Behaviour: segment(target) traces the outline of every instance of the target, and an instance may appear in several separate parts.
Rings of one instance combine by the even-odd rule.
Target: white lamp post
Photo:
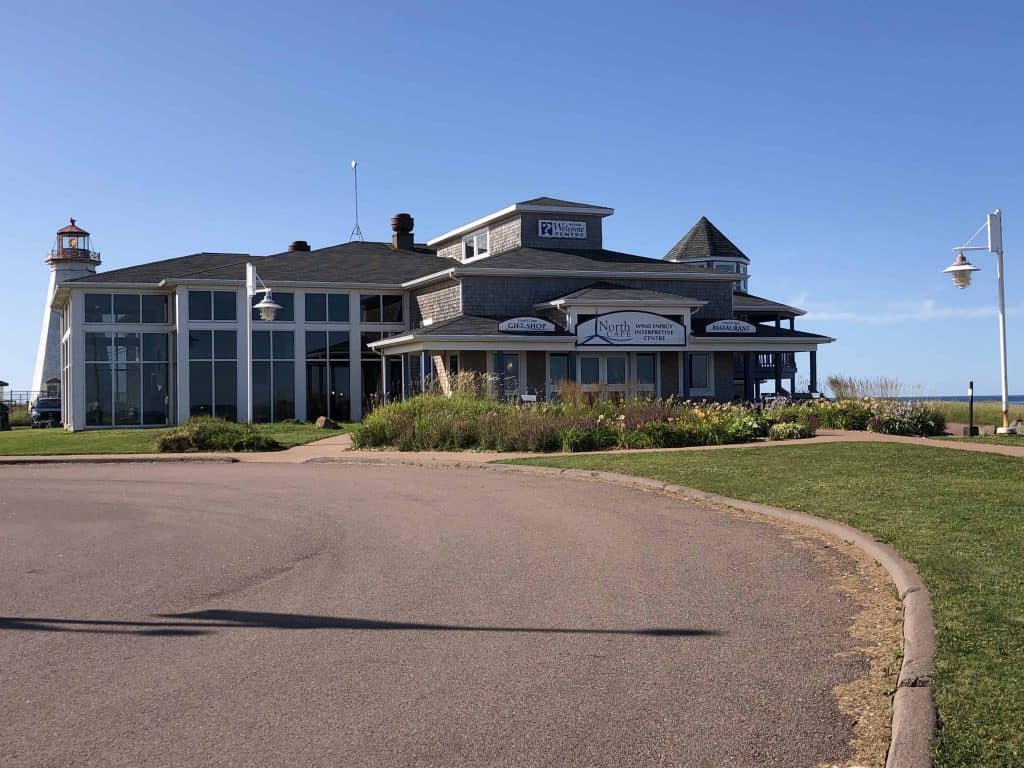
[[[1001,216],[1001,211],[997,208],[994,213],[988,214],[986,222],[964,245],[953,249],[957,256],[953,264],[943,271],[951,274],[955,287],[965,290],[971,283],[972,273],[981,269],[970,263],[964,255],[965,251],[988,251],[996,255],[998,294],[998,308],[1001,373],[1001,393],[1002,427],[996,429],[999,434],[1015,434],[1014,430],[1009,428],[1008,401],[1007,354],[1005,324],[1005,310]],[[988,245],[971,245],[972,241],[987,227]]]
[[[258,309],[261,319],[266,322],[271,322],[275,319],[277,311],[283,308],[273,300],[272,290],[268,288],[256,272],[252,263],[246,263],[246,292],[247,296],[245,317],[246,321],[246,336],[245,347],[247,351],[246,358],[247,406],[247,423],[253,423],[253,385],[252,334],[252,309]],[[253,306],[251,299],[262,293],[262,299]]]

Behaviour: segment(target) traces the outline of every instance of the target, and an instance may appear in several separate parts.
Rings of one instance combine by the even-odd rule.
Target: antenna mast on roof
[[[358,197],[358,181],[357,166],[358,164],[356,160],[351,160],[351,166],[353,171],[354,193],[355,224],[350,234],[350,241],[363,241],[364,239],[359,224]]]

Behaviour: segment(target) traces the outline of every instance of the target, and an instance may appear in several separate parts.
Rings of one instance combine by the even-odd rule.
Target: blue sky
[[[819,354],[820,373],[899,377],[910,394],[962,393],[971,377],[982,394],[999,392],[994,257],[978,254],[979,273],[970,291],[956,291],[941,271],[992,208],[1004,209],[1011,392],[1024,391],[1024,228],[1022,60],[1023,5],[997,1],[980,9],[961,2],[757,3],[386,3],[60,3],[8,5],[0,39],[0,378],[26,388],[32,372],[48,272],[41,259],[56,230],[73,214],[91,233],[107,269],[199,251],[278,252],[295,238],[317,247],[347,240],[352,226],[351,158],[360,160],[360,222],[367,239],[387,239],[393,212],[411,211],[422,240],[517,200],[546,195],[612,206],[617,212],[605,225],[606,246],[659,258],[702,214],[706,215],[751,257],[751,291],[809,309],[798,325],[839,339]]]

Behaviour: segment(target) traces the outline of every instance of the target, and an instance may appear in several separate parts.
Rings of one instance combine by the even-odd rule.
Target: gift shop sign
[[[510,333],[540,333],[553,332],[555,328],[554,324],[544,319],[535,317],[517,317],[500,322],[498,326],[499,332]]]
[[[686,329],[684,325],[656,314],[636,311],[624,311],[603,314],[579,324],[577,328],[577,346],[684,346],[686,342]]]

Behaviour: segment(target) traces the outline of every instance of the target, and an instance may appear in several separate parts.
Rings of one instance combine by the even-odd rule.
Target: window
[[[214,415],[230,420],[237,420],[237,333],[232,330],[189,330],[189,351],[190,414],[194,416],[203,415]]]
[[[549,384],[556,385],[561,381],[569,380],[568,359],[568,354],[564,353],[551,353],[549,356],[549,373],[548,378]]]
[[[731,273],[735,273],[737,265],[732,262],[723,262],[717,261],[713,263],[713,270]]]
[[[475,258],[481,258],[487,256],[489,252],[489,236],[487,230],[475,233],[463,238],[463,261]]]
[[[168,323],[167,295],[140,294],[100,294],[86,293],[85,298],[85,322],[110,324],[119,323],[129,324],[148,323]]]
[[[313,420],[321,416],[343,421],[350,419],[350,350],[349,331],[306,331],[306,342],[307,418]]]
[[[713,376],[711,368],[712,356],[708,354],[691,354],[687,356],[689,369],[688,373],[690,394],[713,394]]]
[[[450,376],[454,376],[458,374],[460,370],[460,361],[458,353],[454,354],[450,354],[448,358],[448,372]]]
[[[232,291],[204,291],[188,290],[189,316],[189,321],[235,321],[237,317],[236,293]]]
[[[169,416],[168,371],[169,347],[167,333],[85,333],[86,426],[134,426],[167,424]]]
[[[294,418],[295,412],[295,392],[294,331],[267,331],[259,330],[252,333],[253,381],[253,421],[258,422],[271,422]]]
[[[628,359],[624,356],[618,355],[612,355],[607,357],[606,361],[607,373],[607,384],[610,386],[621,387],[626,384],[627,378]]]
[[[638,353],[636,357],[636,376],[637,384],[642,388],[652,388],[656,381],[656,363],[655,354],[651,353]]]
[[[595,385],[600,383],[600,358],[593,356],[582,356],[579,361],[580,363],[580,383],[584,385]]]
[[[350,321],[349,304],[349,295],[344,293],[333,294],[319,293],[305,293],[305,322],[323,322],[346,323]]]
[[[500,377],[501,396],[506,397],[518,395],[520,391],[519,366],[519,355],[515,353],[496,353],[494,357],[494,373]]]
[[[282,292],[280,293],[275,291],[272,296],[273,300],[282,308],[276,311],[275,322],[278,321],[290,322],[294,321],[294,294],[289,292]],[[251,311],[251,316],[253,321],[260,321],[260,311],[254,308]],[[263,294],[259,294],[251,299],[253,305],[263,300]]]
[[[360,321],[366,323],[403,323],[403,297],[399,295],[365,295],[360,295]]]

